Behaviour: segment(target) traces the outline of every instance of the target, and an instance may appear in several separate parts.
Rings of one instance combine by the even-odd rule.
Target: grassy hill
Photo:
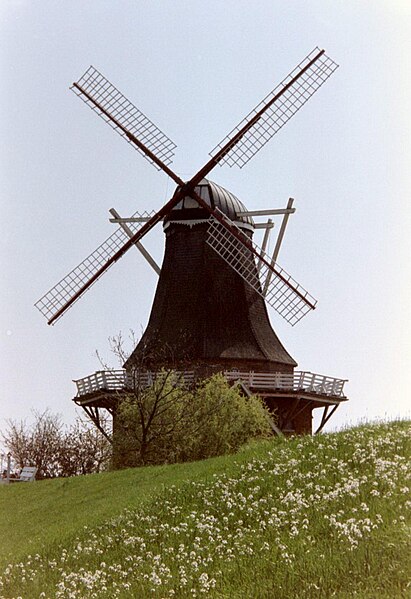
[[[237,454],[195,463],[129,470],[90,476],[0,487],[0,507],[2,518],[0,553],[0,597],[30,599],[45,597],[62,599],[152,597],[299,598],[360,597],[365,599],[411,597],[410,538],[411,423],[397,422],[358,428],[313,438],[275,439],[250,445]]]

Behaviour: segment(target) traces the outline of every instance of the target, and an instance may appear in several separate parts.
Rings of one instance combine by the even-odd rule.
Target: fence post
[[[102,380],[102,387],[103,389],[107,389],[108,388],[107,385],[106,372],[104,371],[100,371],[101,376]]]
[[[11,464],[11,454],[12,453],[8,452],[7,457],[7,474],[6,479],[8,484],[10,482]]]

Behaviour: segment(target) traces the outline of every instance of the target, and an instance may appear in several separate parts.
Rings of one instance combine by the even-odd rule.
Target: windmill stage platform
[[[277,415],[278,421],[273,427],[275,434],[300,434],[312,432],[312,410],[318,408],[323,409],[321,420],[315,434],[320,432],[341,403],[349,400],[344,394],[344,386],[347,380],[335,378],[304,371],[295,371],[289,374],[280,372],[243,372],[233,370],[222,373],[230,384],[239,384],[246,395],[256,394],[262,398],[270,409]],[[159,373],[148,371],[139,371],[132,374],[124,369],[120,370],[98,371],[86,377],[74,381],[77,388],[77,395],[72,399],[79,407],[83,408],[87,415],[103,433],[102,423],[104,418],[103,409],[113,416],[119,401],[136,389],[151,386]],[[198,380],[195,371],[176,372],[177,384],[191,388]]]

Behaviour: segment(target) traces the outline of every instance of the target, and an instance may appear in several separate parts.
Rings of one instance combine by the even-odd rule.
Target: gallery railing
[[[346,380],[334,378],[305,371],[296,371],[291,374],[247,371],[245,372],[233,370],[222,373],[229,382],[241,381],[252,391],[302,391],[326,396],[344,398],[343,390]],[[110,370],[108,371],[98,371],[89,376],[75,381],[77,388],[77,396],[81,397],[93,393],[105,391],[122,391],[148,387],[156,380],[167,378],[171,378],[173,384],[189,386],[195,381],[195,371],[162,371],[158,372],[146,371],[138,371],[131,373],[121,370]]]

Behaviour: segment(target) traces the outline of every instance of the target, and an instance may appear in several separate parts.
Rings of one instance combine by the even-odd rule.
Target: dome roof
[[[195,192],[212,208],[218,208],[238,226],[253,231],[254,229],[253,218],[239,214],[248,211],[243,203],[234,195],[219,185],[204,178],[195,188]],[[189,196],[186,196],[176,205],[164,219],[164,229],[166,230],[171,223],[193,225],[208,219],[209,215],[205,210],[201,208],[195,200]],[[176,192],[180,189],[178,186]]]

